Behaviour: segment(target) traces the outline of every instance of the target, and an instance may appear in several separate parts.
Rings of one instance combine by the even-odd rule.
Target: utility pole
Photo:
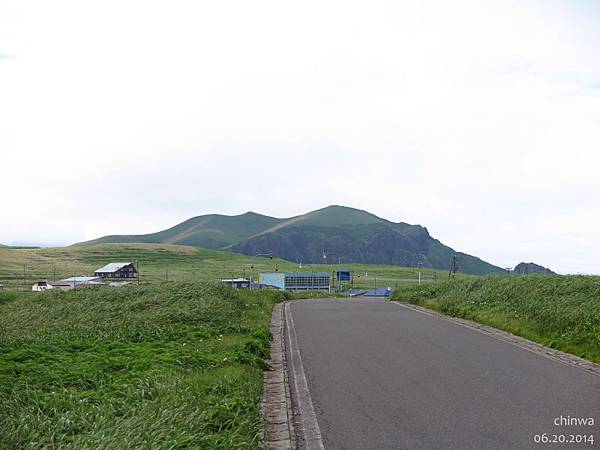
[[[337,256],[338,260],[338,275],[339,273],[341,262],[341,257],[338,253],[334,252],[325,252],[324,248],[323,250],[323,259],[326,260],[328,255],[333,255]],[[335,291],[335,277],[333,277],[333,281],[334,289]],[[340,281],[340,285],[341,287],[341,283]]]
[[[418,284],[420,287],[421,283],[421,268],[422,266],[421,257],[419,256],[417,264],[418,274]]]
[[[56,266],[57,265],[53,264],[53,281],[56,282]]]
[[[256,258],[259,257],[269,257],[271,261],[273,258],[273,252],[272,250],[268,252],[270,253],[257,253],[254,257],[251,265],[250,282],[250,289],[252,289],[252,286],[254,273]],[[277,268],[274,270],[277,271]]]
[[[26,290],[26,264],[24,264],[23,267],[23,289]]]
[[[456,273],[458,269],[457,260],[458,257],[455,255],[453,255],[450,269],[448,278],[449,280],[454,278]]]
[[[137,279],[137,283],[139,286],[140,282],[140,271],[139,260],[136,260]]]

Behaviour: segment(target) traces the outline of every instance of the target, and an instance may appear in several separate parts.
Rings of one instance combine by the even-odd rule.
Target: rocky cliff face
[[[556,275],[556,273],[549,269],[540,265],[530,262],[529,263],[521,262],[514,268],[514,272],[518,274],[537,274]]]
[[[370,224],[361,226],[332,228],[328,227],[291,227],[255,237],[235,246],[231,250],[249,255],[271,250],[278,257],[292,261],[302,261],[306,263],[324,263],[323,252],[328,254],[328,262],[337,263],[338,257],[343,262],[390,264],[406,266],[416,266],[420,259],[424,267],[433,267],[427,256],[429,248],[428,244],[429,236],[426,229],[418,227],[407,232],[401,232],[383,224]]]
[[[296,262],[313,263],[337,263],[339,258],[342,263],[389,264],[415,268],[419,262],[426,268],[448,269],[453,255],[459,255],[459,270],[466,273],[477,274],[502,273],[501,269],[470,255],[459,253],[431,237],[426,228],[418,225],[401,224],[383,221],[381,222],[351,226],[347,225],[335,227],[327,226],[314,226],[302,224],[281,228],[249,239],[230,248],[233,251],[249,255],[272,251],[276,257]],[[326,261],[323,257],[324,250],[329,255]]]

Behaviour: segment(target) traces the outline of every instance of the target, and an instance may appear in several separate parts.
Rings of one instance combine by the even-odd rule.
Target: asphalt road
[[[542,449],[600,448],[600,377],[575,367],[550,359],[452,322],[408,309],[393,303],[375,299],[329,299],[290,302],[288,314],[292,316],[303,367],[325,449]],[[533,437],[543,433],[550,437],[564,435],[568,441],[571,435],[594,435],[595,444],[556,443],[536,444]],[[594,418],[595,426],[555,426],[554,421],[561,416]]]

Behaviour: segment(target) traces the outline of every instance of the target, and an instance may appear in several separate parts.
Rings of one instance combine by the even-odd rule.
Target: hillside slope
[[[214,214],[199,216],[189,219],[171,228],[155,233],[140,235],[109,235],[97,239],[76,244],[76,246],[109,243],[158,243],[188,245],[212,249],[221,249],[244,240],[251,236],[277,224],[282,220],[250,212],[236,216],[230,216]]]
[[[161,243],[180,244],[231,251],[251,256],[272,251],[277,257],[294,262],[314,263],[335,262],[339,260],[343,263],[385,264],[416,267],[419,262],[426,268],[448,269],[453,255],[459,255],[459,270],[472,274],[502,273],[502,269],[473,256],[458,252],[431,237],[427,229],[419,225],[392,222],[358,209],[334,205],[302,215],[286,219],[274,218],[250,212],[237,216],[209,215],[195,217],[161,232],[143,235],[123,235],[109,236],[75,245],[84,245],[102,243]],[[329,256],[329,260],[324,260],[323,251]]]

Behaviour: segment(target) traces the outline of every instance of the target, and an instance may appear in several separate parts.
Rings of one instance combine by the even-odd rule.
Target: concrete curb
[[[289,385],[291,393],[292,405],[294,417],[294,428],[296,436],[296,445],[299,450],[324,450],[322,438],[315,411],[303,366],[300,350],[297,339],[293,317],[290,310],[290,304],[286,303],[284,307],[284,314],[286,346],[286,357],[289,364],[287,370],[290,381]]]
[[[434,310],[411,304],[394,301],[392,303],[426,314],[459,324],[466,327],[479,331],[496,339],[507,342],[524,349],[548,358],[553,359],[568,365],[575,366],[579,368],[595,375],[600,376],[600,364],[595,363],[580,357],[557,350],[529,340],[527,339],[493,327],[464,319],[450,316],[440,313]]]
[[[284,323],[283,316],[283,303],[274,305],[270,330],[272,335],[271,352],[271,358],[269,362],[271,369],[264,372],[263,395],[262,409],[264,422],[263,448],[267,450],[291,450],[296,448],[296,440],[293,425],[293,414],[287,374],[285,341],[283,334]]]

